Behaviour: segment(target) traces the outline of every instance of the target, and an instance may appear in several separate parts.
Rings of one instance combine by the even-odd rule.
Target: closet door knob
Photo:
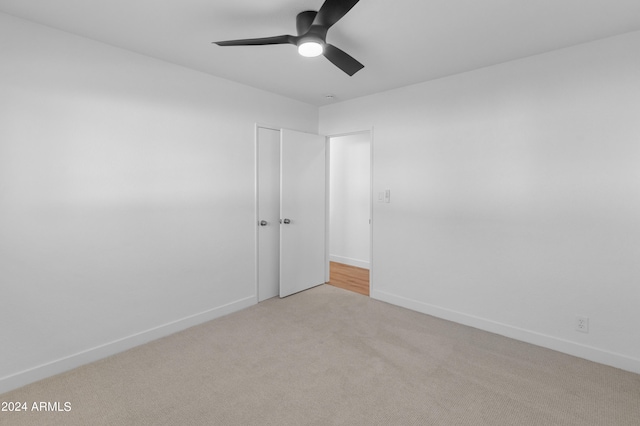
[[[285,218],[283,221],[284,224],[290,224],[291,221],[289,220],[291,219]]]
[[[264,220],[261,220],[260,222],[260,226],[267,226],[268,224],[268,222]]]

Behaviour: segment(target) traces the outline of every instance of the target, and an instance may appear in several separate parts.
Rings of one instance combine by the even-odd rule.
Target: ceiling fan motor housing
[[[328,31],[327,27],[319,25],[312,25],[317,13],[316,11],[305,11],[297,15],[296,20],[296,24],[298,36],[297,45],[299,46],[304,43],[313,42],[318,43],[324,46],[326,42],[326,35]]]
[[[317,13],[316,11],[310,11],[306,11],[299,13],[296,17],[296,25],[298,37],[304,34],[309,30],[312,25]]]

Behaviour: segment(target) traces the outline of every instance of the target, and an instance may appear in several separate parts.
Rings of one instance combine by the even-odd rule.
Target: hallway
[[[369,271],[370,270],[335,262],[330,262],[330,280],[328,284],[347,290],[368,296],[369,296]]]

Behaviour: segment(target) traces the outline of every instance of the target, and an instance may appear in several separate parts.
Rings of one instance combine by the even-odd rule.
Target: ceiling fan
[[[361,63],[340,49],[326,42],[326,35],[329,29],[357,4],[359,0],[326,0],[318,11],[305,11],[298,14],[296,20],[297,36],[289,35],[282,35],[270,37],[213,42],[220,46],[240,46],[286,44],[292,44],[298,46],[298,51],[301,55],[311,57],[323,55],[331,62],[347,74],[351,76],[364,67]]]

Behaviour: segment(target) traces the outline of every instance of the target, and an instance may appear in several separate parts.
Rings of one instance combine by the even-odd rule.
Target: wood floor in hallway
[[[369,271],[370,270],[335,262],[330,262],[330,280],[328,284],[350,291],[369,296]]]

